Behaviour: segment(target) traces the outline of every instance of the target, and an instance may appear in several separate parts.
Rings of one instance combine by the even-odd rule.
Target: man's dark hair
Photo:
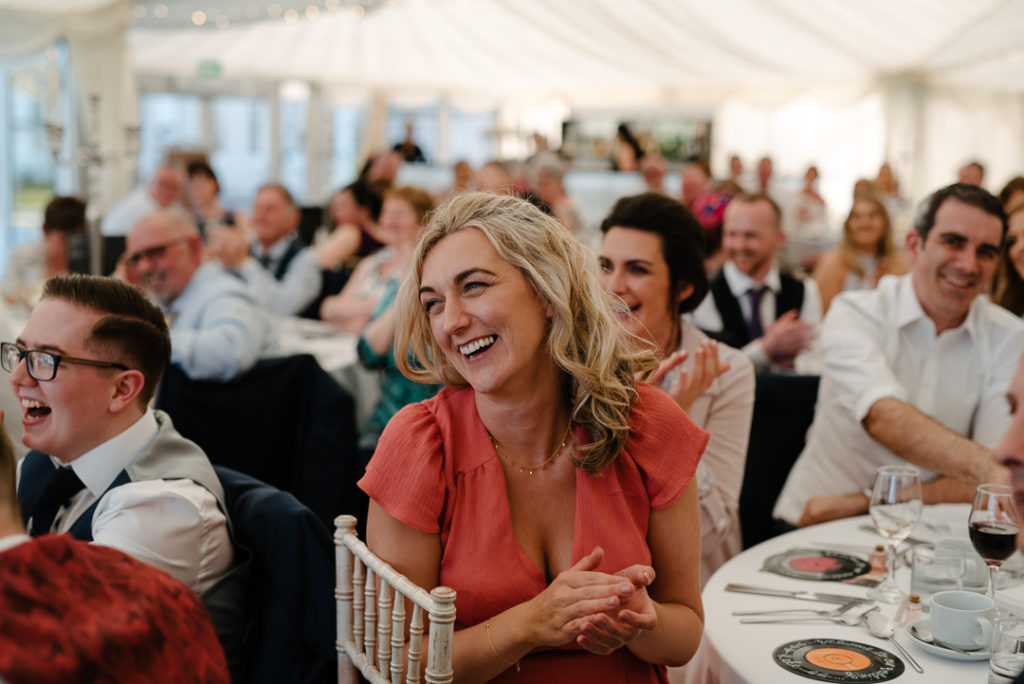
[[[341,189],[342,192],[347,191],[351,193],[357,205],[368,210],[371,218],[376,223],[379,219],[380,213],[382,208],[383,198],[377,187],[370,183],[364,180],[358,180]]]
[[[615,226],[653,233],[660,238],[664,258],[669,268],[670,294],[673,300],[686,285],[693,285],[693,293],[679,304],[679,314],[694,310],[707,294],[709,284],[704,265],[705,249],[703,231],[695,216],[681,203],[658,193],[649,192],[619,199],[601,225],[601,232],[606,233]]]
[[[58,299],[105,314],[93,327],[89,341],[90,346],[110,356],[110,361],[120,363],[142,372],[146,381],[139,397],[143,404],[148,403],[169,363],[171,347],[167,323],[161,311],[135,286],[110,277],[76,274],[51,277],[44,285],[43,298]]]
[[[188,163],[186,167],[186,174],[189,179],[197,175],[205,176],[213,181],[218,191],[220,188],[218,178],[210,165],[206,161],[200,160],[195,160]]]
[[[976,207],[987,213],[999,218],[1002,226],[1002,239],[1004,239],[1007,231],[1007,216],[999,199],[981,187],[969,184],[956,183],[937,190],[920,203],[912,225],[923,241],[927,239],[928,234],[934,225],[936,214],[940,207],[946,200],[951,198],[968,205]]]
[[[48,230],[55,230],[67,233],[75,233],[84,231],[86,224],[86,203],[79,198],[71,196],[56,196],[47,205],[44,212],[44,227]]]

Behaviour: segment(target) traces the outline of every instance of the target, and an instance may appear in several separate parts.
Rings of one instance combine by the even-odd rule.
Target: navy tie
[[[31,513],[31,520],[30,536],[37,536],[49,533],[57,513],[62,506],[66,505],[73,496],[85,487],[78,477],[70,467],[61,467],[55,469],[50,477],[44,490]]]
[[[749,297],[751,308],[750,317],[747,322],[747,326],[751,341],[761,338],[764,334],[760,316],[760,305],[764,295],[768,289],[767,286],[758,286],[750,289],[746,293]]]

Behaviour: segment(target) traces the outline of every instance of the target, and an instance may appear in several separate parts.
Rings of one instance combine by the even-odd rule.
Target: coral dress
[[[442,547],[440,583],[457,590],[455,630],[476,625],[511,607],[531,599],[547,587],[544,575],[523,551],[513,533],[504,472],[478,414],[472,388],[445,388],[432,399],[404,407],[389,423],[359,486],[395,519],[425,533],[439,534]],[[708,438],[667,395],[642,383],[630,416],[630,436],[621,455],[597,477],[576,469],[576,496],[572,559],[573,564],[600,544],[606,555],[598,571],[613,573],[634,564],[651,564],[651,555],[646,540],[650,511],[670,505],[682,494],[692,478]],[[493,681],[538,682],[636,683],[666,682],[664,668],[644,662],[622,647],[609,656],[596,656],[571,643],[559,649],[537,649],[522,660],[520,674],[512,667]],[[578,429],[577,440],[586,441],[586,433]]]

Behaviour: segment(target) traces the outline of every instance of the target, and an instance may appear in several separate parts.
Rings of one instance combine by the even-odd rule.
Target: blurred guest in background
[[[359,333],[377,313],[383,312],[387,307],[381,304],[383,298],[394,298],[394,290],[407,273],[411,256],[423,219],[433,206],[433,200],[429,193],[418,188],[407,187],[391,189],[385,197],[381,211],[378,234],[386,246],[361,260],[339,294],[325,298],[321,305],[320,317],[346,332]],[[377,349],[386,349],[385,345],[379,345]]]
[[[971,160],[958,170],[958,182],[978,186],[982,186],[985,172],[985,168],[980,162]]]
[[[697,202],[711,192],[711,172],[706,160],[700,159],[687,161],[680,172],[681,184],[681,201],[691,212],[695,210]]]
[[[743,351],[759,371],[816,373],[818,364],[813,346],[821,319],[821,302],[816,283],[809,279],[799,279],[781,271],[775,255],[787,238],[781,227],[781,212],[777,204],[767,195],[737,195],[728,205],[724,212],[723,247],[728,258],[719,275],[711,281],[710,292],[692,314],[692,321],[709,335]]]
[[[70,271],[69,244],[72,250],[77,246],[84,256],[86,221],[86,204],[77,197],[53,197],[45,208],[42,229],[43,236],[42,240],[13,249],[4,273],[3,283],[0,287],[5,302],[26,316],[38,300],[46,280],[52,276],[66,273]]]
[[[667,164],[664,158],[658,154],[653,153],[644,155],[639,164],[639,168],[647,190],[651,192],[655,192],[666,195],[668,194],[664,184],[665,177],[667,172]]]
[[[126,280],[139,286],[168,317],[171,343],[171,363],[179,365],[191,379],[229,381],[249,370],[259,359],[277,355],[278,349],[270,318],[241,279],[225,272],[218,260],[204,261],[203,246],[197,230],[187,215],[182,212],[160,211],[140,220],[127,238],[124,266]]]
[[[241,231],[224,228],[211,231],[208,253],[222,262],[224,266],[240,275],[264,307],[274,314],[285,316],[296,315],[308,307],[319,295],[322,283],[321,272],[317,255],[299,241],[296,231],[300,218],[300,211],[291,193],[282,184],[272,183],[259,188],[254,199],[251,221],[254,237],[250,243],[247,235]]]
[[[820,258],[812,275],[818,285],[821,296],[823,309],[827,310],[834,296],[841,291],[871,289],[875,287],[882,276],[888,274],[900,275],[907,272],[908,266],[894,247],[891,222],[884,204],[878,196],[865,194],[855,200],[845,221],[839,246],[824,253]]]
[[[395,300],[400,286],[408,272],[413,250],[423,225],[434,205],[431,195],[424,190],[413,187],[393,188],[387,195],[381,215],[380,229],[388,244],[390,267],[374,305],[368,323],[361,329],[358,350],[360,360],[366,368],[380,371],[381,397],[360,434],[359,445],[365,464],[369,459],[385,426],[393,415],[404,406],[432,397],[440,389],[438,385],[414,382],[401,374],[396,365],[394,344],[396,320]]]
[[[337,268],[343,265],[353,266],[359,259],[375,252],[383,246],[377,225],[381,209],[382,199],[376,188],[365,181],[357,181],[339,190],[330,200],[330,214],[335,226],[333,230],[322,243],[316,246],[315,250],[321,269],[327,270]]]
[[[567,193],[563,184],[564,171],[560,165],[546,164],[536,168],[536,190],[537,196],[551,211],[556,218],[570,231],[576,231],[580,223],[574,200]]]
[[[407,120],[405,124],[405,136],[402,141],[394,145],[393,150],[401,155],[403,161],[413,163],[425,163],[426,159],[420,147],[415,143],[413,135],[413,121]]]
[[[220,226],[236,226],[239,222],[239,218],[234,212],[224,209],[220,204],[218,198],[220,187],[217,177],[210,165],[204,161],[193,161],[186,166],[187,180],[187,192],[190,208],[201,236],[205,237],[207,233],[207,227]]]
[[[613,162],[613,170],[624,172],[631,172],[639,170],[639,163],[645,155],[643,148],[626,123],[620,123],[617,129]]]
[[[742,549],[738,511],[754,398],[754,366],[740,351],[710,339],[680,315],[693,310],[708,291],[708,281],[704,268],[702,228],[687,209],[676,201],[654,192],[620,199],[600,226],[604,236],[599,258],[601,286],[618,297],[619,316],[629,331],[653,343],[661,366],[649,381],[670,395],[696,424],[708,431],[711,437],[698,471],[702,542],[702,583],[720,566]]]
[[[157,210],[180,206],[184,184],[184,176],[182,168],[168,164],[162,164],[156,168],[152,177],[146,186],[137,188],[110,209],[103,218],[100,225],[100,233],[106,237],[122,237],[127,235],[138,220]]]
[[[1008,230],[1002,250],[999,269],[994,290],[994,301],[1018,316],[1024,316],[1024,203],[1019,203],[1008,212]]]

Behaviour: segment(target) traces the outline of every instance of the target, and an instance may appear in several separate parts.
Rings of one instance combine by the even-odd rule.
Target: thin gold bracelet
[[[500,660],[510,666],[514,665],[517,673],[520,672],[520,665],[519,661],[510,661],[503,657],[496,649],[491,638],[490,631],[491,623],[489,620],[485,625],[485,630],[490,648],[493,654]]]

